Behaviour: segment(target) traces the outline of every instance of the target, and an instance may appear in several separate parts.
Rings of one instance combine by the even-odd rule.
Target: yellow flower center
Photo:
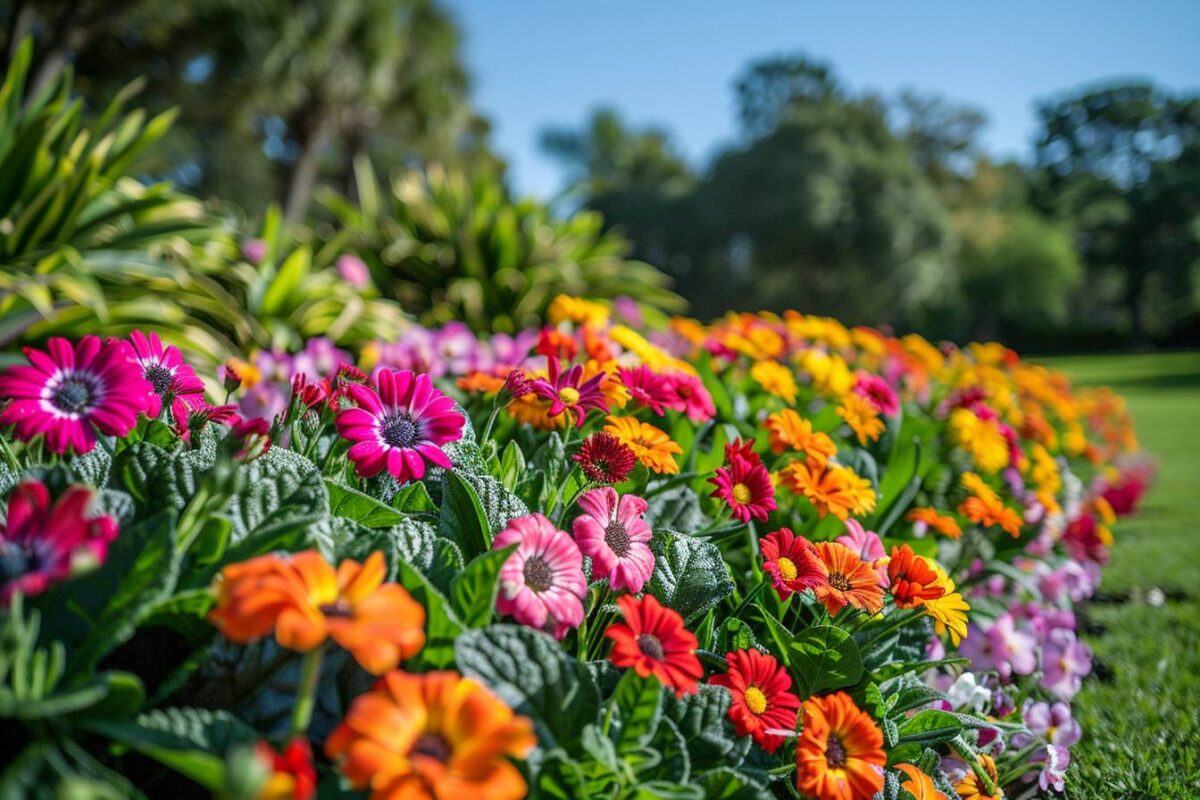
[[[738,503],[743,505],[748,503],[752,498],[752,493],[749,487],[743,483],[736,483],[732,489],[732,493],[734,500]]]
[[[798,569],[792,560],[786,557],[780,557],[777,562],[780,574],[783,579],[789,581],[794,579],[798,574]]]
[[[744,693],[744,700],[748,708],[756,715],[761,715],[766,711],[768,703],[765,695],[757,686],[749,686]]]
[[[567,405],[574,405],[579,401],[580,397],[579,391],[573,387],[568,386],[560,389],[558,395],[560,400]]]

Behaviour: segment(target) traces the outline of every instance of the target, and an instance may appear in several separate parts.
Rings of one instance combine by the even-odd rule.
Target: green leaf
[[[647,589],[665,605],[679,612],[689,624],[730,594],[734,587],[719,549],[713,543],[665,530],[655,532],[650,548],[655,556],[655,567]]]
[[[436,511],[436,507],[429,495],[426,485],[420,481],[413,481],[399,488],[391,500],[391,506],[401,512],[407,514],[415,514]]]
[[[245,476],[242,490],[231,499],[227,513],[232,525],[232,541],[227,560],[235,561],[270,550],[308,544],[302,535],[318,520],[330,512],[328,495],[320,473],[312,463],[295,452],[274,446],[267,453],[244,466]]]
[[[620,728],[616,743],[617,751],[623,754],[647,746],[656,733],[662,713],[662,685],[652,676],[643,679],[631,669],[624,672],[610,701],[615,707]]]
[[[534,719],[540,748],[562,747],[575,756],[580,754],[580,737],[585,726],[595,723],[600,705],[599,693],[592,675],[584,665],[567,655],[558,642],[548,635],[525,627],[503,624],[465,632],[454,645],[456,661],[463,674],[476,678],[492,689],[515,710]]]
[[[703,797],[707,800],[754,800],[769,796],[769,791],[767,786],[736,770],[725,767],[717,767],[694,776],[693,781],[703,788]]]
[[[793,667],[805,684],[806,696],[821,692],[853,685],[861,679],[863,672],[863,665],[857,644],[847,632],[835,626],[825,625],[808,628],[796,634],[790,646],[789,659]]]
[[[455,610],[467,628],[482,628],[492,621],[498,588],[499,571],[518,545],[515,543],[499,550],[492,550],[475,557],[452,582],[450,596]]]
[[[443,535],[455,542],[467,557],[473,557],[487,551],[491,545],[492,531],[480,500],[472,486],[458,472],[444,471],[442,485],[443,499],[440,523],[440,530]]]
[[[426,623],[425,627],[426,643],[419,653],[409,660],[414,665],[434,669],[443,669],[451,666],[455,663],[456,641],[465,630],[464,625],[454,612],[448,599],[430,583],[426,576],[404,561],[399,561],[397,565],[397,579],[426,610]]]
[[[919,712],[898,726],[899,743],[916,743],[928,746],[952,740],[962,732],[963,726],[958,717],[953,714],[935,709],[927,709]]]
[[[674,724],[686,743],[690,763],[694,765],[723,765],[734,769],[742,762],[750,748],[751,741],[750,737],[736,737],[727,718],[730,701],[729,692],[724,688],[706,684],[700,684],[697,693],[678,698],[669,693],[664,694],[663,719]]]
[[[326,478],[325,483],[329,498],[330,513],[334,515],[352,520],[368,528],[387,528],[403,522],[407,517],[394,508],[341,482]]]
[[[499,461],[496,477],[504,488],[510,492],[514,491],[526,472],[526,461],[522,450],[515,440],[510,440],[502,452]]]

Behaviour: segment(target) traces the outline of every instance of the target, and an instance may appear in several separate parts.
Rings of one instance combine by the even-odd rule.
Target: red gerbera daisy
[[[798,696],[790,692],[792,683],[786,669],[771,656],[751,649],[731,652],[726,655],[728,673],[713,676],[709,682],[729,689],[732,701],[728,714],[739,736],[750,735],[767,753],[773,753],[786,741],[786,737],[770,731],[795,731],[798,711],[801,704]]]
[[[726,447],[727,461],[726,466],[716,470],[714,477],[708,480],[717,487],[710,495],[724,500],[730,507],[734,516],[743,522],[748,522],[753,518],[764,522],[777,506],[774,496],[774,488],[769,474],[759,457],[749,449],[754,444],[752,440],[744,444],[738,441]]]
[[[663,607],[653,595],[644,595],[640,600],[627,594],[616,600],[626,622],[610,624],[604,635],[615,642],[609,659],[618,667],[632,667],[640,677],[653,675],[666,686],[675,690],[677,696],[695,692],[703,671],[695,652],[698,646],[697,637],[684,627],[683,619],[676,611]]]
[[[760,540],[764,572],[771,576],[772,583],[782,599],[793,593],[827,584],[827,570],[813,543],[801,536],[796,536],[790,529],[785,527],[770,533]]]
[[[588,478],[596,483],[608,485],[620,483],[626,479],[636,464],[636,457],[633,451],[614,436],[605,432],[599,432],[588,437],[584,440],[578,452],[571,457],[580,464],[580,468]]]

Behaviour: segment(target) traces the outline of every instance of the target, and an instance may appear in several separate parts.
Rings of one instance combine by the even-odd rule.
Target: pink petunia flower
[[[1092,651],[1087,645],[1077,639],[1074,632],[1065,628],[1055,628],[1049,632],[1045,640],[1042,655],[1042,664],[1043,674],[1041,682],[1044,688],[1063,700],[1070,700],[1080,690],[1082,677],[1090,673],[1092,666]]]
[[[127,342],[111,339],[104,342],[90,334],[74,344],[63,338],[51,338],[47,344],[48,352],[26,347],[24,352],[30,364],[11,367],[0,374],[0,395],[12,401],[0,413],[0,425],[13,424],[16,438],[27,441],[44,434],[48,448],[59,455],[66,452],[87,453],[95,447],[97,430],[106,435],[124,437],[135,427],[139,414],[146,410],[153,391],[151,383],[144,378]]]
[[[164,402],[169,404],[172,420],[176,423],[185,425],[191,410],[203,408],[204,404],[204,386],[191,367],[184,360],[176,347],[163,344],[158,335],[152,332],[147,336],[137,329],[130,333],[130,345],[133,351],[133,360],[141,368],[143,376],[153,388],[146,413],[152,420],[160,416]]]
[[[648,543],[652,537],[651,527],[642,519],[649,505],[643,498],[633,495],[620,496],[611,486],[588,491],[577,501],[584,512],[572,523],[575,540],[583,554],[592,558],[593,578],[607,578],[613,589],[636,593],[640,592],[653,571],[655,560]]]
[[[582,622],[584,614],[582,600],[587,590],[580,549],[567,533],[556,528],[545,516],[537,513],[514,519],[494,539],[493,548],[500,549],[516,543],[516,549],[501,568],[496,608],[499,613],[511,616],[519,623],[542,630],[550,630],[557,639]]]
[[[418,480],[425,476],[427,462],[448,469],[452,464],[440,447],[461,438],[465,417],[453,409],[453,400],[433,387],[429,375],[383,369],[377,374],[378,391],[366,385],[349,383],[345,387],[345,394],[356,406],[341,409],[335,421],[339,434],[353,443],[348,453],[360,476],[371,477],[386,469],[399,482]]]
[[[895,390],[880,376],[860,371],[856,376],[854,392],[866,398],[878,412],[887,416],[896,416],[900,410],[900,402]]]
[[[0,526],[0,598],[6,606],[16,591],[28,596],[39,594],[53,584],[66,580],[80,566],[104,563],[109,543],[117,537],[116,522],[108,516],[86,517],[86,510],[93,493],[83,486],[72,486],[51,506],[48,488],[40,482],[24,482],[15,487],[8,503],[6,524]]]
[[[576,425],[582,427],[588,409],[608,410],[608,404],[600,388],[608,375],[602,371],[585,381],[582,379],[584,367],[578,363],[562,373],[558,359],[552,356],[548,360],[549,378],[539,378],[529,386],[532,392],[551,401],[551,405],[547,412],[551,418],[567,411],[573,412]]]

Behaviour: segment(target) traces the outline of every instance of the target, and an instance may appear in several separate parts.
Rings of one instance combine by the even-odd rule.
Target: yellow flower
[[[664,474],[677,474],[680,468],[672,456],[683,453],[682,447],[661,430],[649,424],[632,417],[622,417],[608,416],[605,430],[631,449],[640,462],[653,472]]]
[[[767,416],[766,426],[769,433],[769,440],[772,451],[778,454],[788,449],[803,453],[810,462],[823,463],[836,454],[837,448],[831,438],[824,432],[814,432],[810,421],[801,417],[797,412],[790,408]]]
[[[599,328],[608,323],[610,313],[608,308],[601,303],[571,296],[560,294],[553,299],[547,311],[549,321],[555,325],[565,321],[569,321],[581,325],[591,325]]]
[[[801,368],[811,376],[814,388],[822,394],[839,397],[850,392],[854,384],[854,377],[846,363],[840,356],[813,349],[804,352],[799,358]]]
[[[796,381],[790,369],[776,361],[770,360],[758,361],[750,370],[751,376],[765,391],[790,403],[794,403],[797,390]]]
[[[994,474],[1009,465],[1009,450],[1008,443],[1001,431],[996,420],[979,418],[971,409],[959,408],[951,413],[948,426],[950,435],[954,443],[972,456],[975,464],[981,471]]]
[[[936,585],[944,590],[942,596],[931,600],[926,600],[922,606],[926,614],[935,621],[935,628],[939,636],[948,631],[955,647],[967,636],[967,613],[970,609],[969,605],[956,590],[955,583],[934,559],[925,559],[926,563],[937,575]]]
[[[886,427],[873,405],[863,396],[854,393],[850,393],[843,396],[841,404],[837,409],[837,413],[853,431],[861,445],[865,445],[868,440],[877,441]]]

